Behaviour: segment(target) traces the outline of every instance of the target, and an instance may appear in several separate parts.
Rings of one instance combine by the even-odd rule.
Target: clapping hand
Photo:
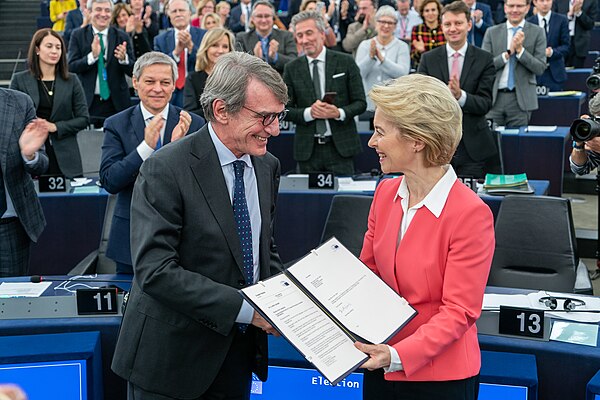
[[[48,136],[48,128],[47,121],[40,119],[35,119],[28,124],[22,133],[19,139],[19,146],[22,154],[26,159],[31,160],[35,159],[35,154],[44,144]]]
[[[180,113],[179,123],[175,127],[172,132],[171,137],[171,143],[181,138],[186,135],[189,129],[192,119],[188,112],[182,110]]]

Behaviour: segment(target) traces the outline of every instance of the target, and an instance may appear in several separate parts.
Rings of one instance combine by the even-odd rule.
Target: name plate
[[[500,306],[499,321],[499,333],[502,334],[508,335],[542,339],[544,335],[544,311],[531,309],[506,306]]]
[[[50,192],[67,192],[67,184],[66,179],[64,175],[43,175],[39,177],[39,193]]]
[[[469,176],[458,176],[457,179],[471,189],[472,189],[476,194],[478,190],[477,185],[477,179],[473,177]]]
[[[79,289],[76,291],[77,307],[77,311],[78,315],[95,315],[118,314],[117,301],[117,297],[118,293],[116,288],[99,288],[95,289]]]
[[[335,181],[334,174],[330,172],[319,172],[315,173],[308,173],[308,189],[334,189]]]

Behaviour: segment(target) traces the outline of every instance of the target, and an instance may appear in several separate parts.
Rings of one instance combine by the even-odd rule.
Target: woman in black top
[[[82,87],[76,75],[68,72],[64,41],[60,35],[48,28],[37,30],[32,39],[28,54],[28,70],[15,74],[10,84],[10,88],[26,93],[31,97],[36,108],[37,117],[47,122],[49,135],[45,145],[50,164],[46,174],[63,174],[69,178],[83,175],[82,164],[76,136],[79,131],[85,129],[88,124],[89,118],[88,108]]]
[[[187,76],[184,91],[184,109],[204,117],[204,114],[199,99],[204,90],[206,80],[212,71],[217,59],[222,55],[232,51],[234,44],[234,36],[229,30],[222,28],[214,28],[206,32],[203,38],[197,53],[197,58],[195,67],[195,71]]]

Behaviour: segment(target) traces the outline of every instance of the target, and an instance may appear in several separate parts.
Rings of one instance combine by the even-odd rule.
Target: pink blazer
[[[389,342],[399,354],[404,370],[384,375],[387,380],[434,381],[465,379],[478,374],[480,367],[480,352],[475,322],[480,315],[483,297],[495,246],[493,216],[488,206],[472,191],[459,181],[453,185],[439,219],[424,206],[418,210],[397,249],[396,243],[403,214],[399,197],[393,201],[402,178],[384,180],[376,190],[368,221],[368,226],[360,258],[363,262],[412,305],[419,314]]]

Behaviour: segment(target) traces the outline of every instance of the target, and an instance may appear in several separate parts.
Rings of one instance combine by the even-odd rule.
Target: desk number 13
[[[541,320],[540,315],[536,314],[529,314],[527,328],[531,334],[535,334],[539,333],[541,329]],[[526,315],[524,312],[522,312],[516,315],[520,322],[520,331],[525,333]]]
[[[103,309],[102,306],[102,297],[107,300],[107,311],[112,311],[112,297],[110,292],[109,292],[104,295],[105,296],[101,296],[101,293],[97,293],[93,298],[97,301],[97,306],[99,312]]]

